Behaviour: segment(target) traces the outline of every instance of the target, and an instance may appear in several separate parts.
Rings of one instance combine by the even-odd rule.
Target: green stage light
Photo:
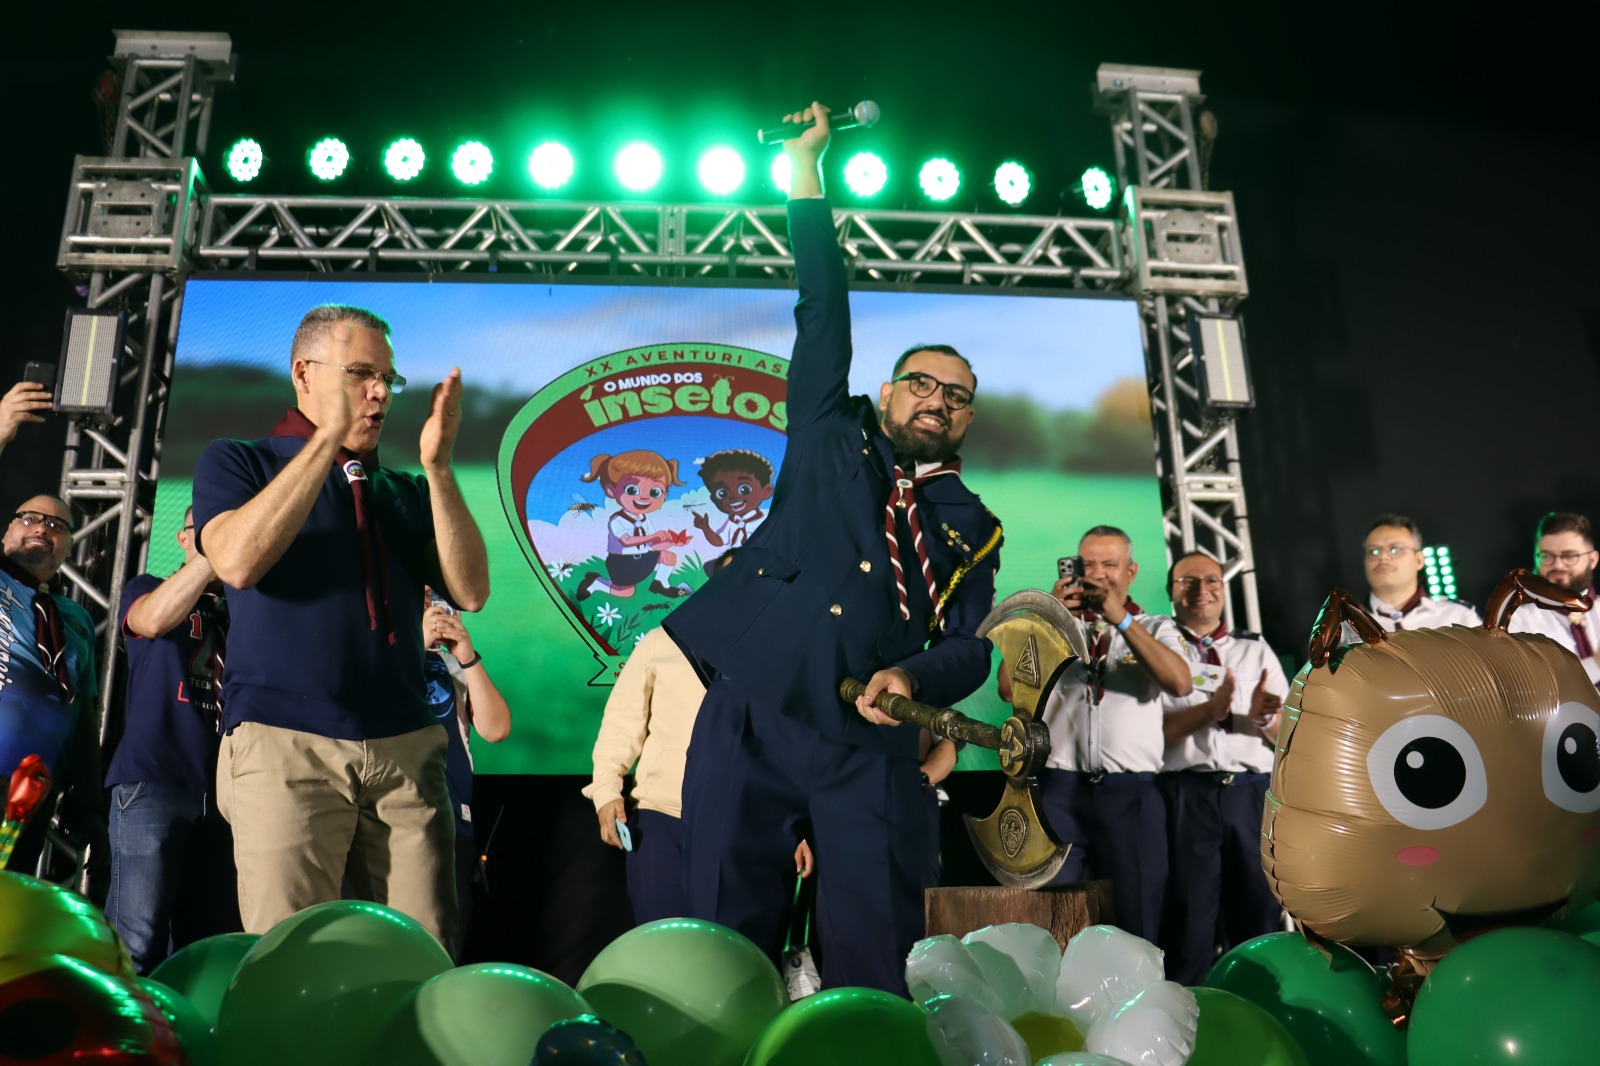
[[[321,140],[314,145],[308,155],[308,164],[314,177],[323,181],[332,181],[341,176],[347,168],[350,156],[347,146],[338,138],[329,137]]]
[[[661,156],[655,148],[642,142],[634,142],[621,149],[615,158],[614,169],[616,176],[623,186],[632,191],[642,192],[653,188],[661,178],[663,169]]]
[[[451,169],[457,180],[468,185],[478,185],[488,179],[493,169],[493,161],[492,152],[480,141],[467,141],[456,148],[451,159]]]
[[[574,159],[567,147],[555,142],[546,142],[537,146],[529,156],[528,169],[531,178],[539,187],[552,190],[562,187],[570,180],[574,172]]]
[[[383,163],[385,171],[396,181],[406,182],[416,178],[422,171],[427,156],[419,142],[411,138],[401,138],[393,142],[386,148]]]
[[[883,189],[887,179],[887,168],[881,158],[871,152],[862,152],[851,158],[846,164],[844,171],[844,177],[846,184],[857,197],[871,197]]]
[[[743,183],[746,172],[745,164],[741,156],[730,147],[714,147],[703,154],[698,163],[698,178],[707,191],[716,196],[725,196],[737,190]]]
[[[786,195],[791,191],[792,179],[792,162],[787,153],[781,152],[773,159],[770,169],[770,176],[773,184]]]
[[[924,164],[919,174],[919,183],[924,194],[934,201],[942,202],[951,198],[959,190],[961,179],[960,172],[951,161],[943,158],[935,158]]]
[[[253,139],[244,138],[237,141],[230,147],[225,160],[225,168],[230,177],[237,182],[244,183],[252,180],[260,174],[264,160],[264,153],[259,143]]]
[[[1009,161],[1001,164],[995,172],[994,185],[999,198],[1006,204],[1014,206],[1022,204],[1031,192],[1031,178],[1027,170],[1018,163]]]
[[[1084,171],[1080,183],[1086,203],[1092,209],[1097,211],[1107,209],[1114,197],[1115,182],[1104,168],[1092,166]]]

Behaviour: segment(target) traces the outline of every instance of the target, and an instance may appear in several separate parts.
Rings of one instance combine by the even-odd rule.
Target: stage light
[[[451,159],[451,169],[457,180],[468,185],[478,185],[488,179],[493,169],[493,161],[492,152],[480,141],[467,141],[456,148]]]
[[[383,163],[385,171],[396,181],[406,182],[416,178],[422,171],[426,158],[425,152],[419,142],[411,138],[401,138],[390,144],[385,151]]]
[[[1097,166],[1092,166],[1084,171],[1080,182],[1085,201],[1090,208],[1097,211],[1106,209],[1113,200],[1115,183],[1107,171]]]
[[[235,182],[246,183],[259,176],[264,160],[264,153],[259,143],[253,139],[244,138],[235,142],[230,148],[225,158],[225,170]]]
[[[329,137],[321,140],[314,145],[308,155],[308,164],[314,177],[322,181],[331,181],[340,177],[345,171],[348,165],[350,156],[347,146],[339,138]]]
[[[1017,206],[1024,202],[1031,191],[1031,178],[1027,170],[1016,162],[1009,161],[1001,164],[995,172],[994,185],[999,198],[1008,205]]]
[[[71,309],[67,312],[61,355],[60,385],[53,409],[59,412],[109,416],[114,406],[128,317],[128,312],[90,311]]]
[[[1424,564],[1429,596],[1437,598],[1455,599],[1458,594],[1449,546],[1442,545],[1423,547]]]
[[[844,171],[844,177],[846,184],[857,197],[870,197],[881,191],[887,181],[887,168],[881,158],[871,152],[862,152],[851,158],[846,164]]]
[[[742,157],[730,147],[714,147],[703,154],[698,163],[698,176],[701,183],[712,195],[725,196],[737,190],[744,181],[746,170]]]
[[[773,159],[770,169],[770,176],[773,184],[786,195],[791,191],[792,179],[792,160],[786,153],[781,152]]]
[[[923,165],[919,174],[919,183],[924,194],[934,201],[942,202],[951,198],[959,190],[961,179],[960,172],[951,161],[943,158],[934,158]]]
[[[642,142],[634,142],[621,149],[615,158],[614,169],[617,178],[624,187],[635,192],[647,191],[655,186],[662,176],[662,158],[655,148]]]
[[[555,142],[546,142],[537,146],[530,155],[528,163],[529,174],[535,184],[544,189],[557,189],[566,184],[574,174],[574,159],[567,147]]]

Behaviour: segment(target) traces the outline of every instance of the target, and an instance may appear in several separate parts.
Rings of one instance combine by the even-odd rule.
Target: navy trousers
[[[1046,768],[1039,782],[1043,813],[1060,840],[1073,846],[1068,858],[1052,884],[1070,884],[1092,879],[1110,879],[1117,926],[1153,942],[1159,937],[1168,867],[1166,815],[1153,773],[1109,773],[1100,775]]]
[[[638,809],[632,815],[629,825],[633,849],[626,857],[626,874],[628,894],[633,907],[635,922],[640,925],[661,919],[685,917],[688,913],[685,896],[682,823],[679,818],[650,809]]]
[[[826,987],[865,986],[905,995],[904,965],[911,946],[925,933],[922,889],[936,845],[916,762],[852,747],[781,715],[753,709],[735,686],[721,677],[711,684],[698,713],[687,758],[684,788],[684,853],[689,915],[718,922],[743,933],[779,962],[795,878],[793,855],[806,823],[817,866],[817,932],[822,948],[821,978]]]
[[[1168,979],[1190,987],[1201,983],[1215,959],[1217,950],[1282,928],[1281,908],[1268,886],[1261,863],[1261,830],[1264,800],[1271,775],[1262,773],[1229,773],[1188,770],[1161,774],[1158,782],[1166,804],[1169,830],[1171,881],[1167,899],[1162,938]]]

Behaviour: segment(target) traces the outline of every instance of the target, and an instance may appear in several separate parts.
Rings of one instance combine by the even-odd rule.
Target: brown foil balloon
[[[1485,628],[1453,627],[1385,633],[1362,607],[1336,588],[1325,604],[1311,641],[1311,660],[1296,676],[1287,702],[1263,824],[1262,860],[1273,892],[1305,931],[1331,941],[1402,948],[1420,961],[1435,959],[1472,934],[1504,925],[1529,924],[1600,895],[1600,697],[1575,655],[1543,636],[1505,631],[1511,612],[1525,602],[1560,611],[1588,611],[1591,602],[1521,569],[1505,577],[1491,597]],[[1337,648],[1343,622],[1351,623],[1365,643]]]

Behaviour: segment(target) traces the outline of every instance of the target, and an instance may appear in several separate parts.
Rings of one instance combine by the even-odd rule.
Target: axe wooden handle
[[[879,694],[874,702],[876,708],[895,720],[925,728],[943,738],[992,750],[998,750],[1001,744],[1001,727],[979,721],[951,708],[941,708],[920,703],[906,697],[884,691]],[[865,684],[853,678],[847,678],[840,683],[839,692],[845,702],[853,705],[866,689]]]

